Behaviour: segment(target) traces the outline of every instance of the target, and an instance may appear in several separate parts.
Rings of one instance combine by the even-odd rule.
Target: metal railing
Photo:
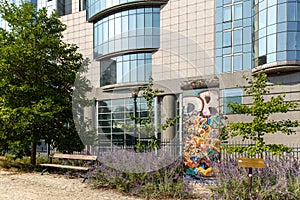
[[[289,147],[291,150],[291,152],[289,153],[283,152],[281,156],[274,155],[270,152],[265,151],[260,154],[255,155],[254,157],[257,157],[268,158],[272,160],[278,160],[281,158],[289,157],[293,157],[295,159],[299,162],[300,162],[300,144],[290,144],[285,146]],[[229,160],[241,158],[245,158],[249,157],[247,153],[236,153],[238,152],[232,153],[228,153],[228,151],[224,148],[222,148],[223,147],[227,145],[236,146],[247,146],[254,145],[253,143],[249,142],[232,142],[228,143],[222,143],[221,146],[221,155],[220,158],[221,162],[225,162]]]

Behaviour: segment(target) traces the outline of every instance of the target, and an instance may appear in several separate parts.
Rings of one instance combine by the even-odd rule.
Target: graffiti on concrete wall
[[[218,90],[194,90],[192,95],[184,95],[183,100],[183,116],[184,148],[184,156],[185,170],[186,174],[194,178],[198,178],[213,175],[214,167],[218,164],[220,152],[219,151],[220,142],[219,137],[220,133],[219,127],[220,129],[219,106],[219,94]]]

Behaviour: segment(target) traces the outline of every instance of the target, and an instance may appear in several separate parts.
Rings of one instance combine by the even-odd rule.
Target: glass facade
[[[296,0],[262,0],[260,1],[256,0],[254,7],[254,52],[255,66],[261,65],[274,62],[287,61],[293,61],[300,60],[300,3]]]
[[[141,2],[142,1],[147,1],[145,0],[86,0],[87,14],[87,19],[107,8],[121,4],[126,3],[133,2],[137,2],[137,1]],[[151,0],[154,1],[160,1],[158,0]]]
[[[93,36],[94,58],[100,61],[100,87],[112,85],[118,89],[118,84],[122,85],[128,83],[148,82],[152,74],[152,53],[160,47],[160,6],[156,3],[148,6],[136,4],[135,7],[124,7],[116,9],[112,8],[110,12],[97,18],[96,14],[107,8],[120,4],[138,1],[143,2],[139,0],[87,0],[86,8],[87,12],[87,20],[93,16]],[[132,147],[137,136],[132,128],[135,124],[131,117],[134,113],[134,99],[114,99],[98,101],[98,135],[99,147],[108,149],[115,148],[128,148]],[[137,113],[138,117],[146,117],[148,113],[147,104],[144,99],[137,97]],[[150,137],[140,132],[138,138],[144,138]]]
[[[98,101],[98,134],[99,132],[98,139],[99,145],[101,148],[105,148],[109,149],[113,147],[113,145],[123,148],[126,148],[126,146],[133,146],[134,133],[133,129],[134,125],[134,121],[130,117],[134,115],[134,102],[133,98],[125,99],[118,99]],[[147,117],[148,113],[147,104],[144,98],[137,98],[137,116],[142,118]],[[143,137],[143,134],[138,137]]]
[[[131,9],[116,13],[101,19],[94,23],[94,57],[98,57],[107,54],[120,51],[134,49],[155,48],[159,48],[160,38],[160,8],[156,8],[142,7],[143,8]]]
[[[216,14],[215,53],[216,73],[232,72],[240,70],[246,70],[252,68],[252,23],[251,14],[252,0],[216,0]]]
[[[134,54],[130,54],[117,56],[117,57],[102,59],[100,62],[101,67],[100,72],[100,86],[104,86],[114,84],[120,83],[135,82],[147,82],[151,76],[152,62],[152,53],[136,53]]]

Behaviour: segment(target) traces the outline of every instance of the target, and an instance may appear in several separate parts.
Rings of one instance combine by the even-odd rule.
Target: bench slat
[[[85,155],[67,154],[57,153],[56,153],[51,157],[54,158],[68,159],[81,160],[89,160],[93,161],[97,160],[97,156]]]
[[[42,166],[48,167],[63,168],[69,169],[82,170],[89,170],[89,167],[74,166],[68,165],[52,164],[39,164]]]

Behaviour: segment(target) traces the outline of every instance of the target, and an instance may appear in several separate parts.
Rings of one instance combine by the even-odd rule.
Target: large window
[[[252,65],[252,58],[251,60],[252,52],[252,20],[251,18],[252,0],[217,0],[216,3],[216,20],[215,53],[216,73],[231,72],[241,70],[251,69]]]
[[[222,109],[223,114],[231,114],[232,112],[233,111],[229,108],[229,104],[232,103],[237,103],[241,104],[242,102],[242,89],[240,88],[233,88],[229,89],[224,89],[221,94],[223,95],[221,96],[223,104]]]
[[[262,0],[256,2],[254,6],[254,21],[255,27],[254,32],[254,52],[255,66],[266,64],[274,63],[276,66],[276,62],[281,61],[296,61],[300,60],[300,43],[298,42],[300,37],[300,30],[299,26],[300,14],[300,5],[298,1],[292,0]]]
[[[142,8],[128,10],[113,14],[100,20],[94,24],[94,56],[97,57],[114,52],[133,49],[150,48],[159,48],[160,22],[160,8],[153,8],[146,7]]]
[[[100,80],[100,86],[104,86],[114,84],[120,83],[137,82],[147,82],[151,76],[152,64],[152,53],[138,53],[132,54],[123,55],[111,58],[102,59],[100,62],[100,71],[101,75]]]
[[[98,139],[99,147],[104,149],[106,148],[108,149],[116,147],[126,148],[127,147],[132,147],[133,143],[135,139],[134,132],[134,122],[131,118],[134,114],[134,100],[131,98],[127,99],[118,99],[98,101]],[[147,117],[148,113],[148,108],[145,99],[141,98],[136,98],[137,108],[136,113],[138,117],[142,118]],[[138,136],[142,138],[146,136],[141,134]],[[141,126],[138,123],[137,126]]]

